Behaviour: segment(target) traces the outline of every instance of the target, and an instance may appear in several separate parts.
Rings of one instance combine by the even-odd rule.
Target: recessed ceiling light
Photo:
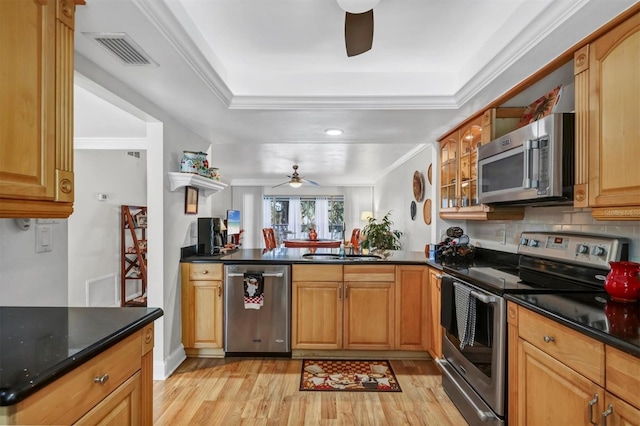
[[[327,129],[326,131],[325,129],[325,134],[333,136],[337,136],[343,134],[343,130],[339,129]]]

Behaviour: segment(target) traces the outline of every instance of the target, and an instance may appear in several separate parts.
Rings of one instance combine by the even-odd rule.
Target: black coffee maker
[[[198,254],[211,255],[219,254],[221,249],[226,242],[226,236],[225,227],[222,219],[216,217],[212,218],[198,218]]]

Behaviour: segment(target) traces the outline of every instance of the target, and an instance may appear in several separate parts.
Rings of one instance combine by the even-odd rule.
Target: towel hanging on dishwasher
[[[262,273],[252,272],[244,273],[244,309],[260,309],[264,304],[264,278]]]
[[[476,318],[476,299],[473,297],[469,288],[459,285],[454,285],[455,297],[456,316],[457,320],[458,336],[460,343],[460,350],[464,349],[465,345],[473,346],[475,340]]]

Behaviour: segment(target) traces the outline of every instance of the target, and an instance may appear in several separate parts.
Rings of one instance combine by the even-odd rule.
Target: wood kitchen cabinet
[[[428,343],[427,350],[433,359],[442,358],[442,339],[444,330],[440,323],[441,305],[441,288],[442,272],[434,268],[429,268],[428,317],[429,318]]]
[[[223,263],[181,263],[182,326],[182,342],[187,356],[206,357],[223,357],[224,353],[222,349],[223,345],[222,327],[223,323],[222,303],[223,281]]]
[[[398,265],[396,268],[395,291],[396,306],[395,329],[395,348],[399,350],[406,350],[423,351],[428,349],[429,327],[430,322],[428,305],[429,299],[429,267],[417,265]]]
[[[152,375],[153,361],[153,323],[143,328],[55,381],[17,404],[7,407],[0,407],[0,424],[92,424],[115,425],[151,425],[153,421],[152,395],[153,385]]]
[[[0,23],[4,36],[0,40],[0,54],[4,59],[0,65],[0,97],[3,101],[0,111],[0,217],[65,218],[72,214],[74,195],[73,157],[73,75],[75,3],[71,0],[30,1],[20,0],[3,0]]]
[[[510,395],[508,412],[509,424],[527,425],[558,424],[602,424],[605,416],[607,425],[640,425],[640,400],[637,396],[637,390],[640,385],[640,360],[509,301],[507,309],[509,344],[508,354],[509,358],[508,369]]]
[[[487,109],[483,114],[472,119],[462,126],[454,130],[440,140],[440,159],[439,216],[444,219],[482,220],[501,219],[518,220],[524,218],[524,209],[520,207],[496,207],[480,204],[478,198],[478,182],[477,178],[478,154],[478,147],[516,128],[519,118],[522,113],[522,108]]]
[[[574,67],[576,94],[576,181],[574,203],[575,207],[590,207],[593,217],[599,220],[640,220],[640,168],[637,163],[640,156],[640,119],[640,78],[640,12],[625,21],[593,42],[580,49],[574,56]]]
[[[395,328],[394,314],[395,310],[395,265],[293,265],[292,322],[292,346],[293,350],[310,349],[337,350],[345,349],[382,350],[393,349]]]

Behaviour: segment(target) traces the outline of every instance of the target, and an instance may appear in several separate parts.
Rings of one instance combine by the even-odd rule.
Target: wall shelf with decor
[[[198,188],[200,190],[200,194],[206,197],[225,189],[228,185],[219,181],[191,173],[175,172],[168,172],[171,185],[171,191],[175,191],[183,187],[190,186]]]
[[[147,222],[147,206],[135,206],[121,205],[121,306],[146,306],[147,302],[147,240],[146,236]],[[139,296],[127,300],[127,296],[129,292],[129,283],[139,285]]]

